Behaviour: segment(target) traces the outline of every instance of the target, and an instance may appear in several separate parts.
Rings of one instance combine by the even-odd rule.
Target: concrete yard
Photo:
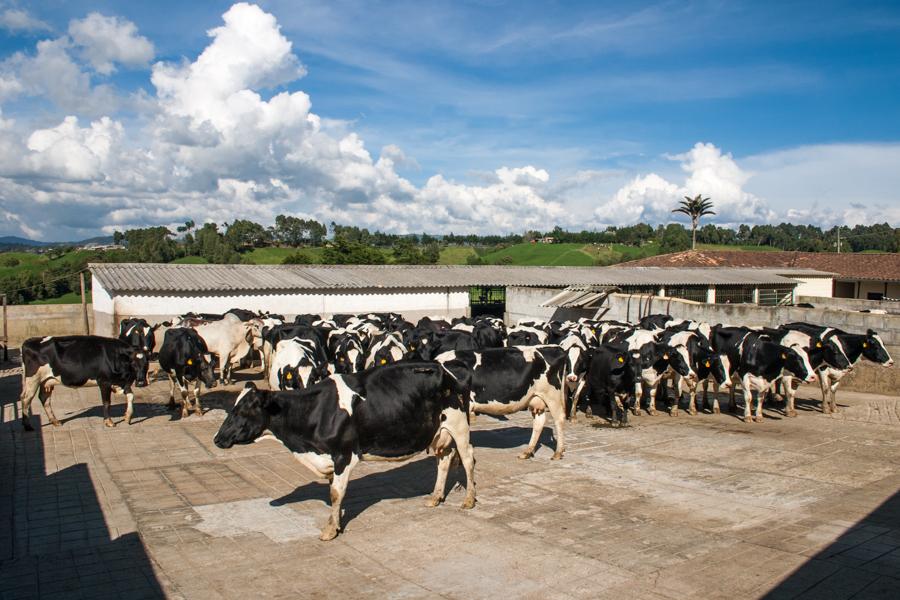
[[[582,418],[569,429],[565,460],[550,462],[552,438],[548,429],[535,459],[517,461],[517,450],[527,442],[530,416],[522,413],[506,421],[478,417],[472,435],[477,461],[478,504],[473,511],[460,510],[463,492],[457,485],[441,507],[424,508],[435,474],[434,459],[423,455],[407,463],[363,463],[355,470],[345,503],[344,531],[334,542],[320,543],[317,532],[328,516],[326,483],[316,480],[279,444],[269,441],[222,451],[211,442],[239,386],[215,390],[204,398],[206,415],[178,420],[165,410],[169,384],[160,381],[138,392],[134,424],[103,427],[97,388],[56,389],[53,406],[63,425],[53,429],[35,401],[43,428],[26,434],[18,420],[19,374],[8,370],[1,374],[0,477],[0,596],[4,598],[356,598],[730,598],[900,598],[900,402],[899,398],[839,392],[840,415],[822,416],[815,401],[800,400],[798,419],[783,418],[778,407],[768,408],[764,424],[745,424],[733,415],[640,416],[626,430],[593,425]],[[125,401],[117,396],[113,415],[121,421]],[[816,398],[818,389],[804,386],[799,398]]]

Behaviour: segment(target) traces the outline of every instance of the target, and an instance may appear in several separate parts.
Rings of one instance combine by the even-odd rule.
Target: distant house
[[[539,243],[547,244],[551,244],[555,243],[555,238],[551,236],[546,236],[538,239]]]
[[[829,289],[824,289],[827,284],[825,279],[805,281],[797,288],[797,295],[803,295],[878,300],[885,298],[900,299],[900,253],[824,253],[802,252],[768,252],[713,250],[698,250],[659,255],[620,264],[629,267],[645,266],[666,267],[724,267],[778,269],[810,269],[834,274]]]

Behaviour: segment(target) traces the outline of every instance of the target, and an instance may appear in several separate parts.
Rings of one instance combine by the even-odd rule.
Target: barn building
[[[423,316],[453,316],[490,314],[515,320],[511,307],[529,301],[529,290],[550,290],[556,293],[571,286],[591,286],[595,290],[612,290],[714,303],[784,304],[792,301],[801,277],[831,278],[829,274],[807,270],[718,268],[646,268],[478,266],[338,265],[217,265],[104,263],[91,264],[95,333],[114,336],[121,318],[142,317],[156,323],[190,311],[220,313],[235,307],[282,314],[291,319],[297,314],[312,313],[327,316],[340,313],[397,312],[413,322]]]
[[[867,300],[900,299],[900,253],[837,253],[815,252],[764,252],[728,250],[688,250],[621,263],[620,268],[629,268],[641,266],[653,267],[712,268],[724,267],[737,268],[760,268],[776,270],[806,269],[831,273],[830,277],[803,277],[796,292],[798,296],[847,298]]]

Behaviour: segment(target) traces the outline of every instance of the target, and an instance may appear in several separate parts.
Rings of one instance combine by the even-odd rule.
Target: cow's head
[[[146,387],[149,383],[148,379],[149,361],[149,353],[141,349],[132,348],[131,352],[127,355],[127,359],[130,363],[131,368],[135,371],[135,383],[136,387]]]
[[[507,347],[524,346],[532,346],[540,344],[540,340],[537,334],[534,332],[522,330],[516,330],[508,333],[506,342]]]
[[[212,354],[200,352],[195,352],[193,356],[188,359],[188,367],[195,378],[199,378],[208,389],[216,387],[217,382],[215,377]]]
[[[370,366],[377,367],[383,366],[397,362],[403,358],[405,353],[399,344],[386,343],[377,349],[370,357]]]
[[[778,350],[784,368],[797,377],[806,382],[812,382],[817,380],[815,372],[810,363],[807,354],[799,345],[795,345],[788,347],[782,345],[778,345]]]
[[[299,365],[286,365],[277,371],[278,386],[280,390],[304,389],[305,385],[303,377],[304,373],[300,370],[304,368]],[[305,368],[308,372],[308,367]]]
[[[883,365],[889,367],[893,365],[893,360],[885,347],[881,338],[874,330],[868,329],[866,333],[865,338],[862,343],[862,356],[869,360]]]
[[[852,369],[852,365],[843,348],[841,347],[837,338],[832,336],[824,341],[818,338],[814,338],[813,344],[816,348],[821,343],[821,360],[827,365],[839,370]]]
[[[362,371],[365,366],[365,354],[358,340],[351,338],[343,341],[338,347],[335,353],[335,358],[334,365],[335,373],[346,374]]]
[[[280,406],[274,401],[272,392],[258,389],[252,382],[246,384],[245,388],[240,392],[230,413],[225,420],[214,438],[214,442],[217,447],[224,449],[229,448],[236,444],[246,444],[251,443],[258,439],[268,426],[272,416],[280,413]]]
[[[720,387],[728,383],[728,376],[721,356],[711,351],[705,353],[701,353],[696,364],[696,372],[700,380],[704,380],[711,375],[716,382]]]

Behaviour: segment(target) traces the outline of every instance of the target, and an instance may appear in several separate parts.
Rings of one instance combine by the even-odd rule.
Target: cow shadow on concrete
[[[425,457],[386,470],[368,474],[360,477],[351,477],[346,496],[342,504],[342,522],[344,527],[367,509],[384,500],[421,498],[423,503],[433,490],[437,471],[436,460],[432,457]],[[308,501],[319,501],[330,506],[330,486],[327,482],[313,481],[298,487],[293,491],[270,502],[271,506],[281,506]],[[465,487],[465,473],[461,466],[457,465],[450,470],[445,490],[452,491],[457,485]]]
[[[473,430],[470,434],[470,442],[476,449],[481,448],[501,449],[524,448],[529,443],[532,427],[512,426],[498,428]],[[545,426],[539,439],[538,448],[542,446],[548,446],[552,448],[555,443],[551,428]]]
[[[17,374],[0,379],[0,479],[0,516],[5,524],[0,529],[0,598],[97,598],[101,597],[164,598],[165,594],[156,574],[153,563],[138,533],[119,534],[109,530],[88,464],[78,463],[50,473],[46,468],[42,427],[38,426],[30,433],[18,427],[19,413],[8,406],[17,403],[21,385],[21,376]]]

